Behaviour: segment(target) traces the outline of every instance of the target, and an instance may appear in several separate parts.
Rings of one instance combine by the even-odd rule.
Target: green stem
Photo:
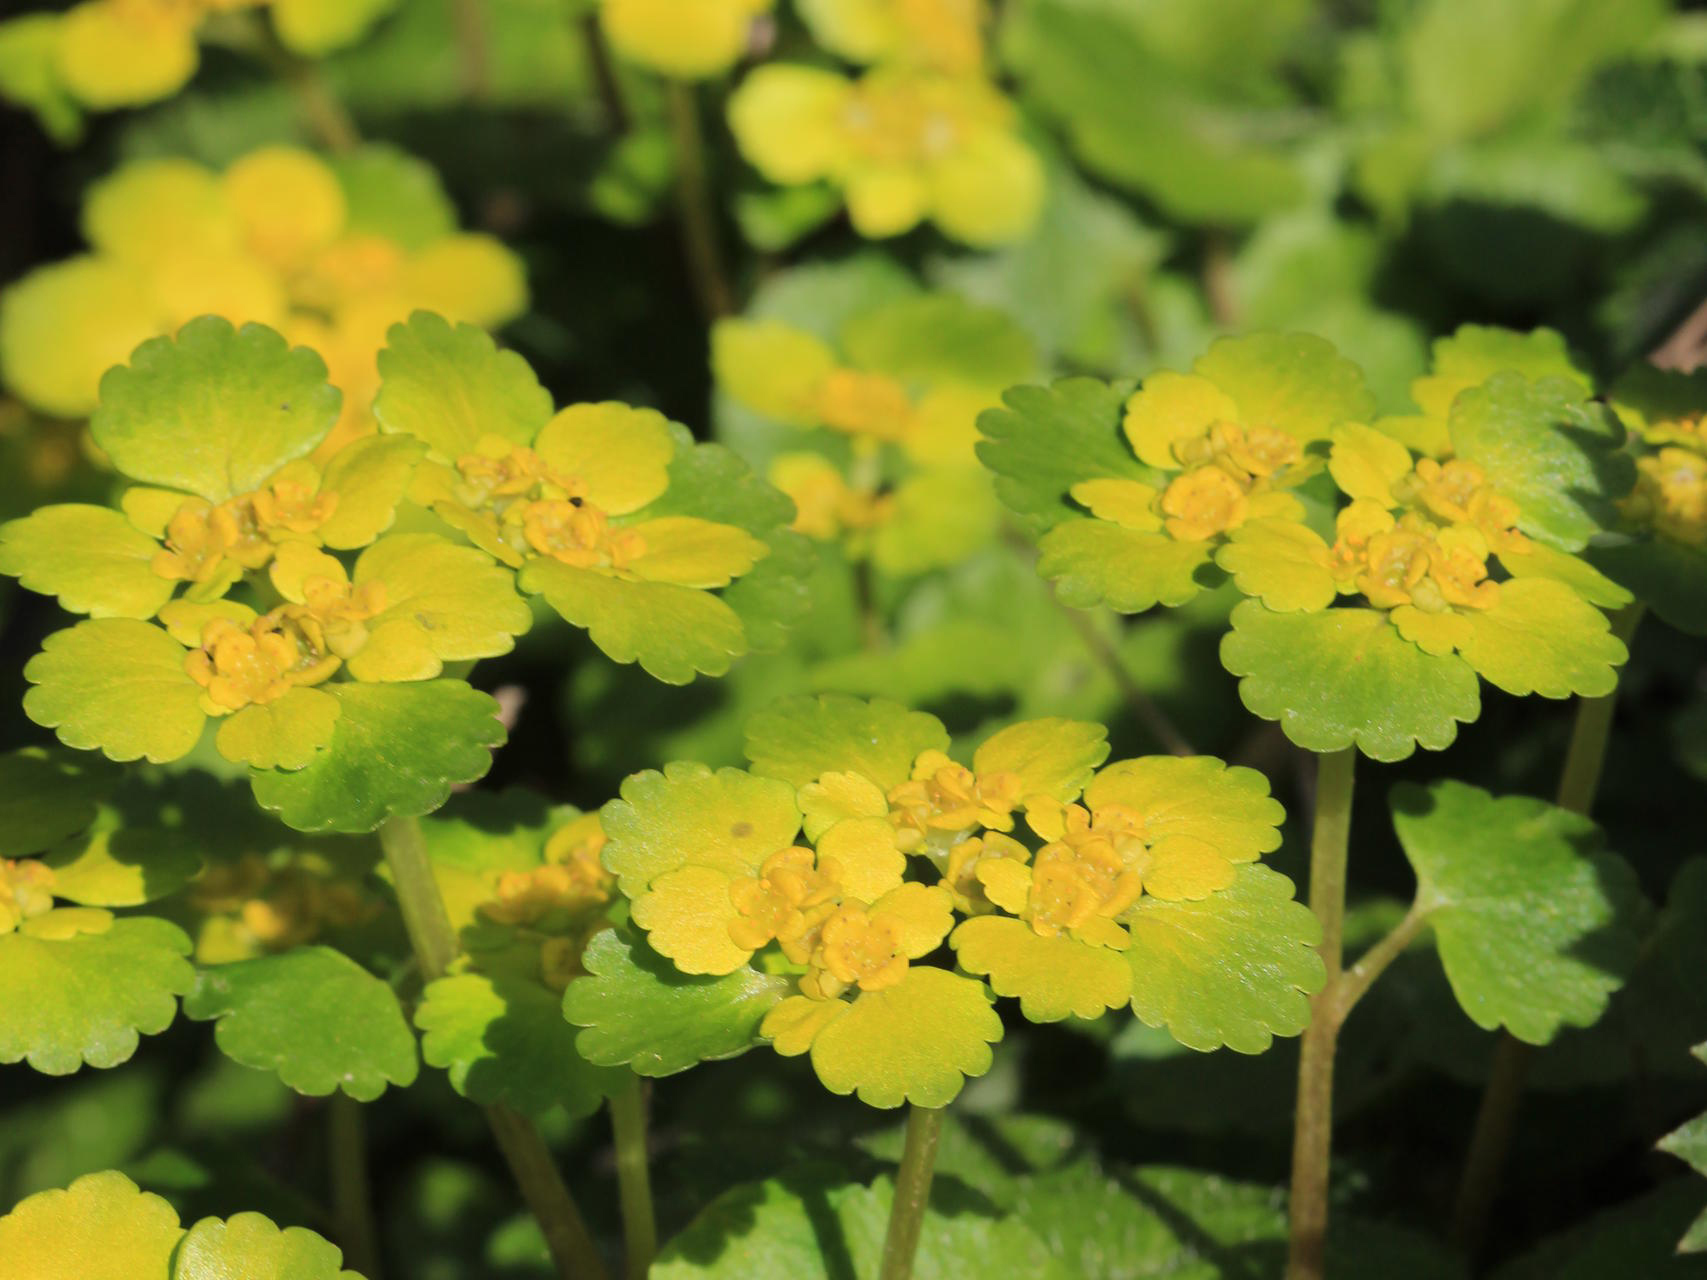
[[[328,1137],[331,1195],[336,1235],[348,1267],[370,1280],[381,1280],[380,1258],[371,1201],[364,1117],[361,1104],[341,1091],[332,1095],[328,1109]]]
[[[452,14],[456,39],[460,79],[464,94],[474,102],[485,102],[491,95],[491,47],[485,0],[454,0]]]
[[[723,268],[707,170],[705,147],[694,85],[671,79],[667,84],[667,105],[676,161],[676,203],[683,244],[695,290],[703,314],[712,320],[733,313],[733,296]]]
[[[896,1180],[893,1204],[883,1247],[880,1280],[910,1280],[929,1198],[944,1113],[943,1109],[911,1106],[908,1113],[904,1149]]]
[[[1334,1057],[1344,1012],[1339,1003],[1350,823],[1355,770],[1355,747],[1319,757],[1312,845],[1309,905],[1321,922],[1322,940],[1318,949],[1326,969],[1326,984],[1312,1002],[1312,1018],[1302,1037],[1295,1120],[1290,1203],[1290,1236],[1287,1280],[1321,1280],[1324,1274],[1331,1153]]]
[[[619,135],[626,133],[629,127],[629,115],[618,79],[603,34],[597,9],[592,9],[578,20],[583,47],[606,120],[606,124],[612,133]]]
[[[504,1106],[485,1108],[492,1132],[529,1207],[544,1233],[559,1280],[606,1280],[607,1273],[587,1226],[560,1174],[550,1152],[530,1120]],[[459,948],[428,857],[418,818],[393,818],[380,827],[379,838],[405,924],[424,981],[429,983],[445,975]]]
[[[646,1280],[657,1248],[657,1232],[648,1165],[646,1101],[641,1080],[637,1077],[630,1086],[611,1098],[609,1105],[615,1145],[615,1156],[626,1249],[626,1280]]]
[[[530,1120],[502,1105],[485,1108],[495,1138],[532,1213],[542,1230],[558,1276],[563,1280],[607,1280],[608,1275],[589,1230],[561,1176],[551,1152]]]
[[[1534,1048],[1501,1031],[1478,1111],[1457,1192],[1449,1234],[1454,1244],[1468,1254],[1474,1254],[1482,1243],[1515,1127],[1516,1116],[1533,1056]],[[1571,736],[1557,789],[1556,803],[1562,808],[1587,816],[1593,809],[1608,747],[1618,692],[1618,687],[1600,697],[1578,698]],[[1644,613],[1644,607],[1637,602],[1612,615],[1612,633],[1629,647]]]

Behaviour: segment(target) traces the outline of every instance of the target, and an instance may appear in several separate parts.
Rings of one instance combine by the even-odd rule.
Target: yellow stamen
[[[896,986],[909,968],[898,923],[881,915],[874,916],[863,904],[849,903],[837,908],[823,923],[818,943],[811,956],[811,967],[801,981],[802,992],[816,998],[834,998],[856,985],[863,991],[874,991]]]

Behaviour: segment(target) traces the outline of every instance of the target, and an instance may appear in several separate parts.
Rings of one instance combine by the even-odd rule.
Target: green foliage
[[[741,969],[724,977],[686,976],[629,931],[614,930],[601,933],[589,943],[584,960],[589,976],[570,985],[563,998],[563,1015],[582,1030],[576,1037],[576,1047],[588,1061],[606,1066],[626,1066],[642,1076],[668,1076],[701,1062],[739,1055],[758,1043],[758,1026],[788,989],[786,978]]]
[[[296,771],[255,770],[252,782],[258,804],[277,813],[286,824],[300,831],[361,833],[374,830],[388,818],[421,816],[442,804],[454,785],[479,779],[491,765],[490,750],[504,742],[505,732],[497,717],[497,703],[460,681],[442,680],[415,684],[339,686],[340,711],[330,743],[305,767]]]
[[[129,365],[111,371],[102,381],[101,406],[90,422],[94,438],[125,474],[141,482],[185,490],[215,503],[256,489],[284,464],[309,453],[329,433],[338,413],[340,394],[326,383],[326,366],[312,351],[291,347],[279,334],[255,324],[237,330],[221,319],[205,317],[185,326],[176,339],[158,338],[138,348]]]
[[[1478,1025],[1491,1029],[1503,1026],[1528,1044],[1546,1044],[1564,1026],[1588,1026],[1601,1015],[1609,997],[1630,972],[1640,939],[1637,927],[1645,906],[1628,865],[1602,849],[1602,834],[1587,818],[1527,797],[1498,797],[1461,783],[1445,782],[1426,790],[1407,786],[1394,792],[1395,826],[1418,877],[1418,908],[1435,932],[1442,962],[1461,1005]]]
[[[137,1050],[140,1035],[158,1034],[171,1024],[177,1013],[177,997],[191,991],[196,975],[186,959],[191,943],[179,928],[163,920],[144,917],[113,919],[87,921],[101,927],[57,937],[18,931],[0,936],[0,979],[10,990],[33,992],[32,999],[7,1001],[0,1015],[0,1063],[28,1062],[35,1070],[50,1075],[68,1075],[83,1066],[112,1067],[128,1060]],[[54,920],[54,913],[37,920]]]
[[[1373,610],[1344,609],[1313,613],[1278,614],[1249,599],[1235,608],[1232,629],[1222,641],[1222,661],[1233,674],[1241,676],[1240,697],[1255,715],[1280,722],[1289,739],[1308,750],[1326,753],[1355,745],[1375,760],[1392,761],[1409,757],[1418,745],[1437,751],[1452,743],[1459,723],[1476,719],[1481,704],[1474,670],[1456,655],[1431,656],[1405,641]]]
[[[415,1042],[391,988],[338,951],[318,945],[205,970],[184,1002],[185,1015],[196,1021],[214,1021],[216,1040],[223,1052],[245,1066],[274,1071],[287,1086],[307,1096],[323,1096],[338,1090],[359,1101],[372,1102],[389,1084],[407,1087],[419,1071]]]

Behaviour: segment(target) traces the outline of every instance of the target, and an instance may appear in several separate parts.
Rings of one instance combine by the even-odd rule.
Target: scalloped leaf
[[[723,1192],[662,1250],[650,1273],[651,1280],[839,1280],[843,1277],[878,1275],[893,1196],[892,1181],[880,1177],[869,1187],[845,1181],[845,1173],[826,1164],[798,1169],[763,1182],[740,1185]],[[925,1212],[914,1270],[921,1280],[984,1280],[993,1267],[1036,1280],[1066,1280],[1077,1273],[1055,1260],[1029,1225],[952,1198],[949,1182],[943,1181]]]
[[[1634,462],[1622,449],[1624,428],[1608,408],[1588,400],[1581,384],[1553,376],[1532,382],[1519,374],[1506,371],[1458,395],[1448,423],[1457,455],[1482,467],[1490,483],[1520,506],[1519,529],[1563,550],[1580,550],[1594,534],[1617,525],[1615,501],[1629,491],[1635,480]]]
[[[82,750],[99,748],[108,758],[122,762],[143,758],[159,764],[185,756],[199,741],[206,718],[200,702],[202,691],[184,668],[187,650],[157,625],[137,620],[108,618],[89,620],[47,636],[42,649],[24,668],[25,678],[34,686],[25,693],[22,706],[32,721],[54,730],[64,744]]]
[[[1531,1045],[1549,1043],[1564,1026],[1589,1027],[1601,1016],[1612,993],[1622,986],[1636,960],[1645,905],[1633,873],[1623,860],[1605,850],[1600,829],[1587,818],[1530,796],[1502,796],[1450,780],[1425,788],[1403,783],[1392,794],[1395,829],[1418,878],[1418,902],[1434,931],[1439,954],[1459,1003],[1474,1022],[1489,1031],[1502,1027]]]
[[[1122,613],[1140,613],[1159,604],[1173,608],[1191,601],[1205,586],[1215,585],[1223,575],[1213,566],[1214,544],[1209,541],[1178,541],[1163,533],[1127,529],[1107,520],[1077,519],[1060,522],[1040,539],[1037,571],[1043,578],[1057,582],[1060,601],[1082,610],[1103,605]]]
[[[0,1064],[26,1060],[33,1069],[48,1075],[68,1075],[86,1064],[102,1068],[120,1065],[134,1055],[141,1035],[163,1032],[177,1015],[177,997],[193,989],[196,974],[187,960],[192,943],[179,927],[160,919],[138,917],[115,920],[105,932],[81,932],[61,940],[15,932],[0,936],[0,989],[30,993],[30,998],[0,1002]]]
[[[1503,372],[1514,372],[1532,380],[1557,379],[1574,383],[1584,395],[1593,394],[1593,379],[1571,359],[1564,337],[1555,330],[1543,328],[1526,332],[1467,323],[1431,344],[1431,374],[1415,380],[1410,391],[1415,402],[1427,415],[1446,420],[1459,393]]]
[[[1020,998],[1023,1016],[1034,1022],[1054,1022],[1070,1017],[1090,1020],[1127,1003],[1131,995],[1131,970],[1121,953],[1066,936],[1042,937],[1021,920],[987,915],[963,922],[950,938],[962,969],[987,979],[998,996]]]
[[[310,1096],[326,1096],[339,1089],[362,1103],[378,1098],[389,1084],[408,1086],[419,1074],[415,1040],[391,987],[343,954],[326,946],[304,946],[280,953],[203,970],[184,1002],[185,1015],[195,1021],[215,1021],[215,1040],[223,1053],[245,1066],[273,1072],[292,1090]]]
[[[64,610],[96,617],[150,618],[172,597],[178,583],[155,574],[150,563],[161,547],[155,540],[133,526],[122,514],[109,508],[84,504],[59,504],[40,508],[29,515],[0,525],[0,574],[16,577],[24,587],[39,594],[57,597]]]
[[[251,771],[251,782],[257,802],[297,831],[367,833],[393,817],[419,817],[442,806],[454,785],[475,781],[491,767],[491,750],[507,739],[495,700],[461,681],[436,681],[379,685],[344,683],[324,686],[340,699],[341,709],[330,744],[300,771]]]
[[[778,700],[747,719],[744,750],[755,774],[780,779],[800,788],[829,772],[855,772],[870,779],[886,792],[909,778],[915,758],[926,750],[947,751],[950,735],[936,717],[887,700],[865,700],[837,694],[795,696]]]
[[[121,770],[103,758],[61,749],[31,747],[0,754],[0,857],[13,858],[47,849],[89,827],[97,817],[99,803],[120,783]]]
[[[342,395],[327,382],[327,368],[318,355],[304,348],[291,348],[281,334],[253,323],[238,330],[219,316],[203,316],[185,325],[175,337],[153,338],[136,349],[129,364],[112,369],[101,379],[101,403],[91,420],[92,434],[120,472],[139,481],[189,491],[215,503],[256,489],[284,464],[309,453],[325,438],[338,418]]]
[[[114,1170],[80,1176],[68,1189],[41,1191],[22,1200],[10,1213],[0,1218],[0,1257],[11,1274],[31,1280],[170,1280],[174,1253],[184,1235],[174,1208],[163,1198],[140,1190],[129,1178]]]
[[[1597,697],[1610,693],[1618,683],[1617,669],[1629,657],[1625,643],[1612,634],[1607,616],[1562,582],[1540,577],[1513,579],[1501,584],[1497,606],[1486,611],[1467,611],[1466,639],[1457,646],[1460,654],[1485,680],[1518,697],[1534,693],[1548,698]]]
[[[833,1094],[856,1094],[866,1105],[887,1109],[907,1103],[925,1107],[945,1107],[962,1089],[966,1080],[986,1073],[994,1061],[991,1046],[1002,1037],[1002,1026],[986,984],[938,968],[914,965],[896,986],[861,993],[838,1014],[821,1022],[811,1040],[811,1062],[819,1079]]]
[[[704,1061],[735,1057],[759,1043],[758,1026],[794,983],[790,979],[745,968],[720,978],[684,975],[628,929],[603,930],[589,944],[582,960],[589,976],[572,981],[562,999],[563,1016],[581,1029],[575,1045],[589,1062],[613,1067],[626,1065],[642,1077],[671,1076]]]
[[[456,1092],[482,1105],[502,1104],[536,1117],[560,1105],[574,1118],[592,1113],[631,1078],[629,1073],[587,1063],[576,1047],[578,1029],[564,1018],[562,997],[538,980],[540,958],[537,949],[523,946],[499,954],[481,953],[478,970],[454,975],[429,983],[415,1012],[415,1024],[423,1032],[422,1055],[429,1065],[445,1069]]]
[[[392,327],[377,362],[382,382],[372,410],[384,431],[411,434],[426,444],[433,458],[448,464],[473,451],[481,435],[496,435],[519,445],[528,445],[553,414],[552,398],[522,356],[500,349],[486,331],[468,324],[454,325],[432,312],[417,311],[405,322]]]
[[[1078,377],[1059,380],[1049,386],[1018,386],[1003,393],[1004,408],[986,410],[977,421],[984,438],[977,446],[978,456],[996,476],[996,493],[1036,537],[1069,517],[1083,517],[1083,510],[1069,499],[1069,490],[1080,481],[1106,477],[1148,480],[1152,473],[1135,459],[1120,428],[1131,385]]]
[[[546,558],[534,558],[524,566],[518,580],[522,590],[540,595],[565,621],[587,630],[594,643],[615,663],[637,663],[652,677],[669,684],[688,684],[699,674],[715,676],[727,673],[734,659],[747,652],[748,644],[741,618],[724,600],[706,590],[663,582],[627,581]]]
[[[1196,902],[1166,902],[1145,896],[1126,917],[1133,944],[1124,955],[1132,970],[1132,1009],[1146,1025],[1166,1028],[1180,1044],[1201,1051],[1226,1047],[1248,1054],[1265,1052],[1274,1037],[1300,1034],[1310,1020],[1309,998],[1325,983],[1325,968],[1315,950],[1322,936],[1315,914],[1294,899],[1294,886],[1285,876],[1259,865],[1239,866],[1233,886]]]
[[[171,1280],[229,1280],[240,1275],[243,1280],[363,1280],[357,1273],[342,1269],[342,1252],[333,1244],[304,1227],[280,1228],[261,1213],[243,1212],[224,1220],[209,1217],[194,1224],[179,1246]]]
[[[623,894],[637,899],[658,876],[689,863],[719,869],[732,875],[747,874],[772,854],[793,844],[802,820],[791,785],[732,768],[716,770],[693,762],[674,762],[661,771],[649,770],[629,776],[621,785],[621,798],[607,803],[599,813],[608,842],[602,854],[603,865],[619,877]]]
[[[1240,679],[1240,698],[1248,709],[1264,719],[1279,721],[1289,740],[1308,750],[1327,753],[1355,745],[1373,759],[1389,762],[1409,757],[1418,745],[1429,750],[1442,750],[1454,740],[1458,722],[1472,722],[1481,712],[1478,679],[1471,667],[1456,655],[1431,656],[1404,639],[1379,610],[1336,607],[1319,613],[1283,614],[1270,611],[1256,600],[1244,600],[1232,612],[1232,629],[1221,640],[1222,665]]]

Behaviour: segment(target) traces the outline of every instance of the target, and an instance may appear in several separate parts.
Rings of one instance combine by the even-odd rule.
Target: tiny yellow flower
[[[247,853],[235,861],[210,865],[192,887],[188,900],[192,910],[204,918],[197,936],[196,959],[201,964],[224,964],[311,943],[329,930],[354,927],[373,919],[383,909],[356,882],[340,877],[326,860],[315,855],[298,855],[278,866],[259,854]]]
[[[1637,460],[1637,485],[1623,503],[1624,515],[1637,524],[1649,527],[1662,536],[1691,547],[1700,548],[1707,545],[1707,456],[1690,449],[1669,445]]]
[[[1023,801],[1023,779],[1014,771],[996,770],[980,774],[951,760],[944,752],[932,750],[919,755],[910,779],[889,791],[890,819],[896,828],[898,845],[906,852],[918,851],[928,839],[950,837],[954,843],[979,826],[1003,832],[1013,828],[1012,813]]]
[[[8,860],[0,860],[0,935],[14,931],[23,921],[44,915],[52,910],[55,875],[51,868],[36,860]]]

